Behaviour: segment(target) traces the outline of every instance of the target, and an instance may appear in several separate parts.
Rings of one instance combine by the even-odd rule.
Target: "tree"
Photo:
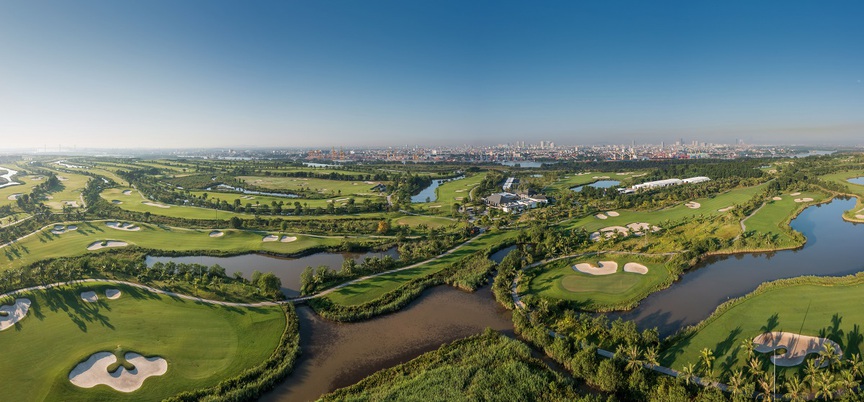
[[[243,226],[243,220],[236,216],[234,216],[230,218],[229,223],[230,227],[236,229],[241,229]]]
[[[685,383],[685,385],[689,384],[693,381],[694,375],[694,369],[695,371],[694,364],[690,363],[683,367],[680,371],[678,377],[680,379]]]
[[[792,375],[785,383],[785,386],[787,391],[783,396],[793,402],[798,402],[806,400],[806,394],[803,381],[796,375]]]
[[[271,272],[269,272],[261,275],[257,282],[257,286],[267,293],[272,295],[276,295],[280,292],[281,288],[281,281],[276,275]]]
[[[386,220],[382,220],[378,222],[377,229],[377,233],[381,234],[385,234],[389,232],[390,230],[390,225],[388,221]]]

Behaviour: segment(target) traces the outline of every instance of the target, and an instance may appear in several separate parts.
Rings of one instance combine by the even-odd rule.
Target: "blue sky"
[[[564,144],[671,141],[678,138],[728,142],[736,138],[765,143],[860,143],[864,129],[864,3],[859,1],[683,2],[610,1],[595,2],[425,1],[150,1],[142,2],[108,1],[0,1],[0,134],[5,148],[53,146],[104,147],[299,146],[490,143],[549,140]]]

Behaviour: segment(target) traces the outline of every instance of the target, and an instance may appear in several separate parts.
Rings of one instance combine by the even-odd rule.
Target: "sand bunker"
[[[121,204],[124,202],[117,200],[112,200],[112,202],[111,200],[112,204]]]
[[[143,202],[144,205],[152,206],[153,207],[164,208],[166,209],[171,207],[167,205],[150,202]]]
[[[53,229],[51,231],[52,234],[59,235],[70,231],[74,231],[78,229],[78,227],[74,225],[65,226],[63,225],[55,225]]]
[[[864,214],[857,214],[854,216],[858,219],[864,219]]]
[[[590,240],[595,241],[599,241],[602,237],[611,238],[615,237],[619,232],[626,236],[631,233],[638,236],[642,235],[648,231],[657,232],[661,228],[645,222],[629,223],[625,226],[612,226],[601,228],[598,232],[593,232],[590,236]]]
[[[648,268],[642,264],[631,262],[629,262],[624,265],[623,270],[627,272],[645,275],[648,271]]]
[[[14,304],[0,306],[0,312],[6,313],[4,315],[0,315],[0,332],[14,326],[18,322],[24,318],[29,310],[31,303],[30,299],[24,298],[15,299]]]
[[[220,237],[224,236],[224,232],[218,231],[212,231],[209,233],[209,237],[215,238],[216,237]]]
[[[790,196],[797,196],[802,194],[800,192],[796,192],[794,193],[790,193]]]
[[[614,211],[609,211],[605,213],[610,217],[616,217],[621,215],[618,212]]]
[[[617,272],[618,266],[617,262],[611,261],[599,261],[599,267],[595,267],[589,263],[583,263],[575,264],[574,267],[577,271],[592,275],[608,275],[613,274]]]
[[[762,353],[767,353],[775,351],[777,349],[786,349],[786,353],[777,355],[770,358],[775,365],[785,367],[795,366],[803,363],[807,355],[811,353],[818,353],[823,350],[826,346],[834,348],[838,356],[842,356],[842,350],[838,344],[828,339],[785,332],[771,332],[761,334],[753,339],[753,343],[756,344],[755,351]],[[828,362],[823,362],[822,366],[826,366]]]
[[[92,251],[98,250],[103,248],[120,247],[128,246],[128,243],[120,241],[98,241],[91,244],[87,247],[87,250]]]
[[[280,240],[281,242],[286,243],[292,242],[297,240],[297,237],[291,236],[282,236]]]
[[[124,355],[125,360],[135,367],[130,371],[121,365],[113,372],[109,372],[108,368],[118,360],[112,352],[99,352],[92,355],[85,361],[78,364],[69,374],[68,378],[74,385],[84,388],[90,388],[103,384],[121,392],[132,392],[140,388],[145,380],[152,376],[161,376],[168,370],[167,360],[157,357],[146,358],[139,354],[130,352]]]
[[[121,291],[118,289],[105,289],[105,294],[107,298],[113,300],[118,299],[121,295]]]
[[[776,196],[772,198],[774,201],[778,201],[782,200],[782,197]]]
[[[691,202],[686,203],[685,206],[691,209],[697,209],[701,207],[701,205],[700,203],[691,201]]]
[[[20,193],[14,193],[16,194],[12,194],[7,197],[7,200],[15,201],[16,200],[23,195]]]
[[[733,207],[735,206],[729,206],[724,208],[718,209],[718,212],[727,212],[735,208]]]
[[[806,197],[804,198],[798,198],[794,199],[794,202],[798,203],[807,202],[811,202],[815,200],[812,198]]]
[[[279,240],[279,237],[275,235],[267,235],[261,240],[264,242],[274,242]]]
[[[106,222],[106,226],[117,230],[132,231],[139,231],[142,229],[141,228],[137,226],[130,223],[122,222],[124,223],[114,222]]]
[[[595,217],[599,219],[604,220],[608,218],[608,216],[602,213],[598,213],[600,214],[596,214]]]
[[[132,191],[130,190],[125,190],[121,193],[124,195],[131,195],[132,193]]]
[[[63,201],[63,205],[64,204],[71,207],[75,207],[75,208],[79,207],[77,201]]]
[[[92,303],[97,302],[98,298],[98,296],[95,291],[87,291],[81,293],[81,297],[85,302],[89,302]]]

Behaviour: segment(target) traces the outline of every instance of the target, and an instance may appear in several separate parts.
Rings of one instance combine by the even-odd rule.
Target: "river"
[[[15,185],[19,185],[20,183],[12,181],[12,177],[18,173],[18,171],[8,168],[0,166],[0,169],[6,170],[6,174],[0,175],[0,177],[6,179],[4,183],[0,183],[0,188],[2,188]]]
[[[448,179],[438,179],[432,180],[431,184],[419,192],[418,194],[411,197],[411,203],[418,203],[433,202],[437,201],[437,194],[436,189],[443,183],[464,178],[464,176],[459,176],[459,177]]]

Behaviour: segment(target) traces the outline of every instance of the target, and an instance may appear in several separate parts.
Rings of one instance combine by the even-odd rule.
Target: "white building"
[[[630,187],[630,192],[639,191],[637,190],[660,188],[675,185],[700,183],[710,181],[710,178],[702,176],[695,177],[681,179],[673,178],[655,181],[646,182],[634,185]],[[627,192],[626,190],[621,192]]]

